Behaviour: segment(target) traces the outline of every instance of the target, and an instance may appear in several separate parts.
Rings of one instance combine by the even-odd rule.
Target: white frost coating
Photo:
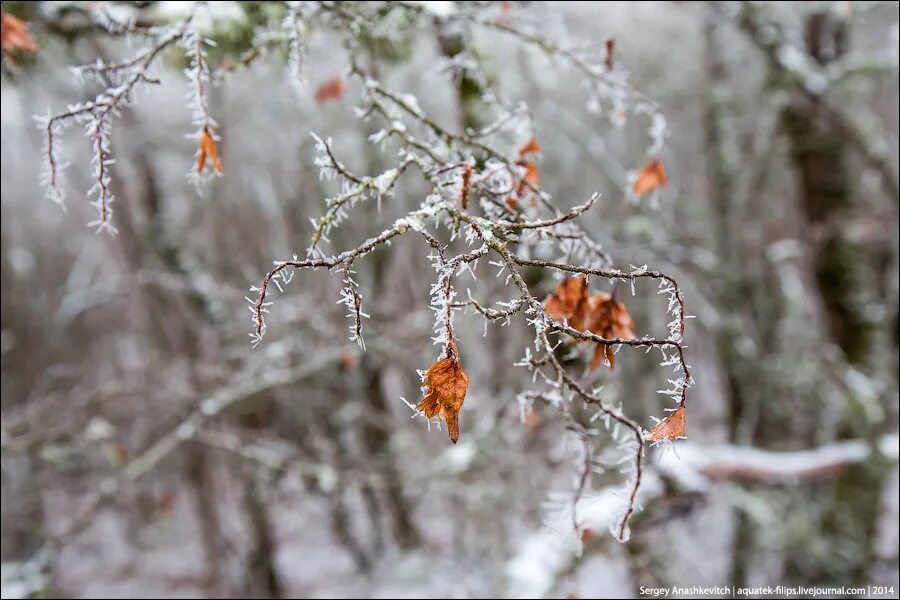
[[[417,232],[421,232],[425,230],[426,225],[423,219],[418,215],[411,215],[399,219],[395,222],[394,227],[402,231],[408,228],[412,229]]]
[[[414,0],[414,1],[408,3],[411,4],[421,6],[428,12],[438,17],[444,18],[452,15],[457,12],[454,2],[447,0]]]
[[[113,438],[116,432],[115,427],[108,421],[100,417],[94,417],[89,422],[85,432],[85,438],[91,441],[100,441],[109,440]]]
[[[398,169],[393,168],[384,172],[373,179],[372,183],[380,196],[386,194],[394,183],[398,176]]]
[[[303,90],[304,79],[303,74],[303,54],[305,50],[305,40],[308,34],[306,25],[302,18],[302,2],[292,1],[288,3],[288,10],[281,26],[286,33],[289,42],[288,67],[291,75],[290,80],[295,90],[299,92]]]
[[[550,531],[543,531],[534,534],[519,544],[520,550],[510,561],[506,568],[508,588],[504,597],[513,598],[543,598],[550,591],[559,573],[569,564],[572,550],[561,540],[559,535]]]
[[[770,482],[790,482],[808,478],[835,468],[850,464],[857,464],[866,460],[871,452],[865,441],[848,441],[830,444],[819,448],[807,450],[778,452],[745,447],[723,445],[719,446],[709,446],[689,444],[679,444],[677,448],[680,459],[670,454],[660,457],[659,469],[690,489],[705,489],[709,485],[707,477],[726,476],[743,476]],[[898,460],[898,434],[890,434],[881,438],[878,445],[881,452],[887,459]]]
[[[652,145],[648,151],[648,155],[658,155],[663,149],[669,135],[669,129],[667,120],[662,112],[655,112],[651,119],[651,124],[648,133],[652,141]]]
[[[220,405],[217,399],[213,398],[210,398],[203,401],[200,406],[200,410],[203,415],[210,416],[217,414],[220,408]]]
[[[176,436],[181,439],[188,439],[193,437],[196,433],[196,427],[193,423],[189,422],[185,422],[178,426],[175,432]]]
[[[519,544],[520,551],[507,563],[506,571],[508,583],[505,596],[511,598],[536,598],[545,597],[559,578],[560,573],[566,570],[577,553],[581,542],[573,533],[571,519],[571,504],[566,508],[555,511],[545,520],[546,528],[529,536]],[[596,533],[606,531],[610,523],[615,521],[621,511],[623,499],[617,490],[608,489],[598,493],[587,495],[580,499],[576,507],[579,530],[589,529]],[[639,494],[639,499],[645,495],[657,495],[662,489],[662,483],[653,473],[646,473]]]
[[[664,488],[660,475],[670,478],[684,491],[708,491],[716,477],[745,476],[771,483],[789,482],[814,476],[845,465],[857,464],[869,458],[870,451],[866,441],[857,440],[837,443],[810,450],[776,452],[746,447],[681,443],[677,444],[677,454],[665,451],[644,474],[638,496],[638,504],[662,494]],[[532,534],[517,545],[521,549],[507,564],[507,597],[545,597],[577,554],[578,542],[572,533],[571,510],[562,509],[554,512],[546,522],[546,528]],[[610,521],[618,516],[623,500],[618,490],[606,490],[581,498],[576,507],[579,530],[604,531]],[[879,450],[887,458],[895,462],[900,456],[900,435],[888,434],[878,441]]]
[[[399,96],[399,97],[402,102],[418,116],[423,116],[423,112],[418,102],[417,97],[411,94],[403,94]]]

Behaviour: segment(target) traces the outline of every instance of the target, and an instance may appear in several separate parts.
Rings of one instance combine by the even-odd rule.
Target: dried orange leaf
[[[668,183],[668,177],[664,166],[659,160],[653,159],[646,164],[639,172],[632,188],[634,194],[640,196],[650,192]]]
[[[686,422],[686,408],[681,406],[668,417],[656,424],[647,436],[647,440],[654,441],[673,440],[684,435]]]
[[[585,275],[570,277],[562,281],[553,293],[545,300],[544,307],[548,314],[555,320],[561,321],[565,318],[573,328],[579,329],[583,328],[588,307],[588,285]]]
[[[334,78],[325,82],[319,86],[315,94],[315,99],[319,104],[339,99],[343,94],[345,90],[345,83],[343,79],[339,78]]]
[[[0,45],[5,52],[9,53],[15,50],[32,53],[36,53],[41,49],[31,36],[30,32],[26,23],[14,16],[0,10]]]
[[[470,164],[466,164],[463,170],[461,178],[460,195],[460,204],[463,210],[468,210],[468,205],[469,195],[471,180],[473,169]]]
[[[536,430],[540,426],[541,422],[541,416],[539,412],[532,407],[528,407],[525,411],[524,418],[524,424],[527,429],[531,431]]]
[[[535,187],[539,185],[539,169],[536,163],[529,161],[525,161],[524,164],[526,171],[524,178],[524,181],[531,185]]]
[[[458,442],[459,434],[458,414],[463,405],[468,386],[468,377],[462,368],[454,349],[452,355],[441,359],[434,363],[425,374],[425,382],[426,396],[418,403],[417,408],[424,413],[426,417],[431,418],[436,416],[446,423],[450,439],[454,444]]]
[[[534,154],[539,152],[541,148],[539,144],[536,140],[532,138],[520,146],[517,151],[519,158],[522,158],[529,154]]]
[[[357,360],[355,352],[353,350],[345,348],[340,353],[340,363],[342,370],[347,371],[353,369],[356,365]]]
[[[611,370],[615,368],[615,353],[611,345],[603,344],[597,344],[589,367],[590,370],[595,370],[601,366],[605,358]]]
[[[622,339],[629,340],[635,338],[635,325],[624,304],[617,301],[608,293],[598,292],[590,297],[587,308],[588,318],[588,329],[595,334],[608,339]],[[606,344],[598,344],[590,365],[590,369],[596,369],[602,364],[605,357],[611,369],[615,367],[614,351],[612,345]]]
[[[611,294],[599,292],[589,296],[588,284],[584,275],[572,278],[566,278],[544,302],[544,307],[550,317],[559,321],[566,319],[573,328],[581,330],[586,329],[599,336],[608,339],[630,340],[635,338],[635,325],[624,304],[615,300]],[[589,368],[596,369],[606,360],[612,369],[615,365],[614,351],[611,344],[597,344]]]
[[[612,70],[614,66],[615,54],[616,42],[616,38],[612,36],[605,41],[606,50],[606,55],[604,63],[605,67],[609,70]]]
[[[206,164],[207,159],[209,159],[217,172],[222,173],[223,171],[222,165],[218,155],[217,145],[212,135],[208,129],[204,129],[200,140],[199,151],[197,155],[197,173],[202,172]]]

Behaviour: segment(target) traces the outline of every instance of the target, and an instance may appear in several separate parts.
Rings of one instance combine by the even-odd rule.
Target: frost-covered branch
[[[90,225],[114,235],[116,231],[110,220],[112,216],[109,167],[113,164],[110,155],[111,118],[120,114],[121,110],[132,102],[135,89],[140,83],[159,83],[150,74],[150,70],[163,51],[186,35],[192,16],[188,16],[183,22],[176,26],[154,28],[156,36],[154,43],[131,60],[108,64],[100,62],[87,67],[76,68],[74,72],[79,76],[94,76],[104,81],[114,76],[122,81],[99,93],[92,101],[71,105],[63,112],[37,119],[45,134],[44,152],[46,160],[46,168],[43,179],[49,199],[63,206],[66,198],[62,182],[62,172],[66,165],[59,158],[59,137],[64,130],[73,123],[84,124],[86,134],[92,145],[95,182],[88,195],[97,195],[92,204],[98,210],[98,219]]]
[[[642,480],[645,441],[659,441],[619,407],[603,398],[583,375],[574,375],[556,353],[565,340],[591,343],[611,367],[618,346],[656,348],[664,354],[661,364],[681,372],[663,394],[672,396],[682,419],[692,377],[684,354],[685,308],[681,292],[673,277],[644,267],[622,270],[579,221],[598,202],[599,194],[572,208],[559,206],[540,180],[540,148],[532,115],[526,105],[503,99],[487,77],[461,55],[450,61],[444,72],[464,69],[484,84],[487,126],[454,128],[438,115],[430,115],[412,94],[390,88],[374,73],[364,35],[383,7],[375,3],[289,3],[277,32],[257,32],[247,62],[278,41],[286,43],[291,80],[300,83],[305,39],[313,27],[326,27],[339,37],[347,54],[348,74],[363,88],[356,117],[381,127],[368,140],[385,154],[389,144],[397,151],[382,173],[355,173],[339,159],[340,151],[329,138],[314,135],[321,178],[337,183],[337,189],[325,199],[322,217],[312,219],[312,234],[303,259],[277,260],[248,297],[254,346],[263,340],[272,303],[270,284],[283,291],[299,270],[340,271],[343,285],[337,302],[345,307],[350,324],[349,338],[363,347],[364,291],[353,272],[371,252],[412,231],[424,238],[435,275],[430,291],[436,341],[444,354],[424,381],[429,399],[456,402],[454,411],[434,410],[448,423],[455,421],[468,385],[454,337],[454,313],[469,306],[488,323],[506,324],[518,317],[532,330],[535,356],[528,346],[522,364],[531,370],[536,391],[562,409],[568,427],[582,432],[586,457],[595,456],[589,442],[594,426],[575,421],[569,408],[575,403],[591,408],[624,456],[619,467],[626,481],[621,509],[611,529],[618,540],[627,540]],[[220,173],[215,120],[210,115],[208,97],[213,77],[205,48],[212,43],[196,29],[190,16],[180,23],[149,30],[152,43],[130,59],[81,67],[77,73],[112,85],[94,99],[46,120],[49,195],[62,202],[57,135],[70,122],[85,122],[93,144],[99,229],[114,231],[110,223],[110,120],[129,102],[138,83],[156,83],[149,71],[162,51],[177,41],[187,57],[188,102],[199,145],[192,177],[198,180],[208,162]],[[456,4],[443,15],[411,3],[399,3],[390,10],[404,12],[411,27],[433,28],[435,18],[444,25],[484,28],[542,52],[587,79],[594,109],[606,113],[616,125],[623,125],[626,114],[649,117],[647,153],[657,185],[667,177],[658,158],[668,135],[667,122],[657,104],[629,86],[626,69],[614,60],[612,41],[598,63],[580,51],[543,38],[532,24],[517,17],[498,21],[494,8],[486,4]],[[525,282],[525,268],[588,276],[632,285],[643,277],[659,281],[659,292],[668,296],[667,314],[671,316],[668,336],[630,337],[579,325],[549,312],[542,299],[547,293]],[[427,190],[404,215],[382,232],[348,249],[330,249],[330,236],[364,202],[391,202],[402,179],[413,179]],[[505,287],[518,293],[510,300],[479,303],[469,289],[467,301],[456,300],[460,276],[474,275],[482,257],[498,270]],[[588,491],[589,469],[579,476],[575,504]],[[609,294],[603,301],[618,306]]]
[[[675,494],[707,494],[718,481],[742,481],[774,485],[788,484],[836,475],[845,469],[857,467],[872,459],[872,446],[865,440],[852,440],[831,444],[808,450],[786,451],[772,451],[751,447],[728,445],[707,445],[685,442],[679,445],[677,454],[667,451],[647,470],[638,500],[642,504],[647,505]],[[528,536],[517,544],[519,550],[507,564],[508,597],[545,597],[562,574],[570,568],[572,557],[570,545],[561,542],[556,532],[564,529],[572,514],[578,514],[578,531],[602,529],[617,512],[619,500],[611,489],[580,498],[577,507],[555,513],[545,528]],[[882,457],[894,463],[898,461],[898,434],[888,434],[879,439],[877,449]]]
[[[431,259],[438,278],[430,290],[435,314],[435,342],[443,346],[446,359],[457,361],[452,321],[453,311],[470,306],[488,322],[505,323],[520,314],[533,329],[538,357],[528,354],[524,363],[564,402],[579,401],[598,409],[597,416],[629,459],[622,469],[628,480],[620,512],[611,527],[617,539],[627,541],[642,479],[645,430],[618,407],[606,402],[569,371],[554,353],[558,344],[549,338],[554,332],[605,347],[620,346],[658,348],[663,354],[662,365],[677,368],[681,374],[663,394],[672,395],[682,415],[692,381],[683,346],[686,314],[682,294],[676,282],[666,274],[643,267],[624,270],[611,267],[612,260],[576,221],[598,201],[596,193],[585,203],[564,211],[556,207],[550,194],[541,187],[532,155],[540,150],[536,140],[527,141],[507,152],[499,140],[526,118],[530,124],[530,114],[520,106],[498,115],[493,126],[477,131],[453,131],[425,113],[414,96],[392,90],[362,68],[355,39],[345,39],[351,73],[363,86],[360,116],[384,120],[383,129],[370,137],[372,143],[383,147],[390,138],[400,144],[398,165],[374,177],[350,172],[337,157],[330,139],[315,136],[318,152],[316,162],[323,178],[340,181],[340,193],[326,200],[324,216],[313,221],[314,233],[305,259],[278,260],[248,299],[253,323],[252,342],[258,345],[266,332],[265,314],[270,310],[269,283],[282,289],[297,270],[344,270],[345,284],[339,302],[347,306],[351,322],[351,339],[360,340],[359,315],[362,293],[349,276],[350,265],[410,230],[420,232],[432,250]],[[555,321],[521,275],[521,267],[535,267],[632,283],[644,277],[660,281],[660,292],[669,296],[669,337],[613,338]],[[387,196],[406,173],[417,173],[432,190],[419,205],[387,230],[349,250],[328,254],[323,248],[332,229],[351,216],[356,203],[366,198]],[[655,104],[630,89],[619,67],[589,64],[574,53],[506,24],[476,19],[481,25],[511,33],[523,41],[564,59],[593,82],[597,95],[653,116],[650,154],[658,153],[665,138],[664,119]],[[519,292],[518,298],[489,307],[477,302],[469,289],[468,301],[456,301],[452,281],[459,269],[473,270],[480,257],[496,256],[494,263]],[[322,2],[319,7],[352,30],[360,27],[358,9]],[[553,244],[563,252],[563,261],[530,258],[526,249],[539,242]],[[461,236],[474,251],[451,253],[452,241]],[[583,495],[590,478],[581,472],[575,500]],[[432,371],[424,384],[433,396],[436,376]],[[445,228],[450,234],[450,242],[443,242],[435,232]],[[472,19],[470,12],[449,18]]]

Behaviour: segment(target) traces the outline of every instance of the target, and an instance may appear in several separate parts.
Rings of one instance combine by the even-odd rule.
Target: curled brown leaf
[[[588,305],[588,311],[591,320],[587,327],[592,332],[604,338],[629,340],[635,338],[635,325],[623,303],[616,301],[611,294],[599,292],[591,296]],[[601,365],[605,357],[611,369],[615,367],[615,357],[612,345],[608,344],[598,344],[591,362],[590,369],[596,369]]]
[[[624,304],[615,300],[611,294],[600,292],[590,295],[586,278],[583,275],[565,279],[545,301],[544,308],[553,319],[559,321],[566,320],[571,327],[580,330],[588,330],[602,338],[631,340],[635,338],[635,325]],[[614,351],[611,344],[597,344],[590,366],[591,369],[596,369],[606,360],[612,369],[615,365]]]
[[[589,300],[588,293],[588,284],[585,276],[565,278],[545,301],[544,308],[553,319],[558,321],[567,320],[571,326],[577,329],[582,329],[585,325],[585,318],[587,313]]]
[[[648,162],[638,173],[632,187],[633,193],[638,196],[642,196],[660,187],[668,184],[668,179],[666,170],[662,162],[657,159],[653,159]]]
[[[206,164],[208,158],[217,172],[222,173],[223,171],[222,164],[218,155],[217,145],[209,129],[204,128],[200,141],[199,150],[197,157],[197,173],[202,172]]]
[[[345,90],[345,81],[339,77],[330,79],[319,86],[315,94],[315,100],[320,104],[339,99],[343,94]]]
[[[4,11],[0,11],[0,46],[2,46],[2,50],[8,54],[15,50],[31,53],[36,53],[41,49],[31,36],[30,32],[26,23],[14,16]]]
[[[615,56],[616,40],[615,36],[612,36],[607,39],[605,43],[606,49],[606,56],[604,62],[605,67],[609,70],[612,70],[614,66]]]
[[[686,408],[681,406],[668,417],[656,424],[648,434],[647,440],[656,442],[666,440],[673,440],[684,435],[686,423]]]
[[[426,393],[425,397],[418,403],[417,408],[429,418],[437,417],[446,422],[451,443],[457,443],[459,436],[458,414],[463,405],[468,386],[468,377],[462,368],[453,344],[449,355],[434,363],[426,372],[424,385]]]
[[[524,158],[526,155],[533,154],[540,152],[540,144],[533,138],[527,141],[518,148],[517,151],[519,158]]]
[[[460,204],[463,210],[468,210],[468,205],[469,195],[471,182],[471,178],[473,173],[473,168],[470,164],[466,164],[463,169],[460,188]]]

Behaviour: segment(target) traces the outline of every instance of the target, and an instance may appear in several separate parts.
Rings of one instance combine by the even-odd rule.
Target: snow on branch
[[[644,267],[625,270],[612,267],[613,261],[577,222],[599,201],[596,193],[585,203],[563,211],[541,185],[536,159],[541,147],[533,137],[508,150],[501,141],[531,114],[522,107],[495,99],[493,126],[477,131],[453,131],[427,114],[413,95],[390,89],[360,65],[354,32],[365,24],[359,12],[367,8],[324,4],[319,9],[347,27],[338,28],[348,50],[349,73],[362,84],[362,104],[356,112],[368,120],[380,119],[383,128],[369,138],[381,148],[389,138],[400,144],[397,165],[374,177],[353,173],[338,158],[330,139],[315,135],[321,177],[341,181],[340,193],[325,200],[324,216],[312,221],[314,232],[305,257],[277,261],[247,298],[253,326],[252,344],[260,344],[267,330],[266,316],[271,308],[270,284],[282,291],[297,270],[343,271],[344,286],[338,303],[346,305],[351,323],[350,339],[361,343],[362,291],[350,275],[351,266],[379,247],[390,245],[395,238],[413,232],[425,240],[438,278],[430,290],[435,317],[435,342],[443,347],[442,358],[422,374],[426,399],[412,409],[446,420],[454,444],[459,434],[457,416],[468,386],[453,333],[453,312],[470,306],[488,322],[506,323],[518,315],[534,330],[535,357],[527,350],[524,365],[533,371],[533,378],[552,388],[546,395],[561,399],[563,407],[576,400],[596,409],[601,423],[625,457],[618,466],[625,481],[610,528],[617,540],[627,541],[642,481],[645,442],[666,443],[682,435],[688,388],[693,384],[683,345],[686,315],[683,296],[674,278]],[[668,310],[672,318],[668,337],[605,335],[606,329],[578,328],[550,313],[519,271],[525,267],[585,275],[633,285],[636,279],[658,280],[660,293],[669,297]],[[614,350],[620,346],[656,349],[662,354],[661,364],[676,369],[680,374],[663,393],[675,400],[671,415],[649,432],[564,367],[554,351],[564,338],[593,344],[612,368]],[[667,134],[659,128],[665,121],[656,104],[628,86],[621,69],[611,63],[592,65],[576,54],[511,25],[481,17],[477,8],[469,8],[441,17],[499,30],[562,60],[590,79],[597,95],[628,106],[633,112],[653,115],[649,154],[658,153]],[[330,231],[350,217],[360,200],[388,198],[401,177],[417,175],[432,191],[414,208],[381,233],[348,250],[327,252]],[[475,264],[487,255],[519,296],[494,307],[477,302],[469,289],[467,301],[457,301],[452,279],[464,270],[474,274]],[[530,248],[538,245],[558,248],[561,260],[530,259]],[[578,477],[573,508],[589,493],[591,467]],[[610,305],[627,316],[619,303],[598,293],[595,298],[597,320]],[[592,456],[589,429],[584,429],[585,456]],[[452,250],[460,237],[471,250]],[[569,427],[584,427],[569,419]],[[631,332],[614,326],[610,331]]]
[[[64,171],[67,166],[61,159],[60,136],[71,124],[81,124],[92,148],[93,184],[87,195],[93,198],[91,204],[98,212],[97,219],[88,225],[113,235],[118,231],[112,223],[113,207],[113,196],[110,190],[111,178],[110,168],[115,164],[111,154],[111,120],[134,102],[137,89],[143,84],[160,84],[159,80],[151,74],[163,51],[178,43],[184,48],[190,65],[186,73],[193,84],[187,100],[192,112],[192,123],[199,128],[194,137],[199,143],[196,166],[191,175],[198,179],[208,159],[218,174],[222,169],[216,146],[215,122],[208,113],[207,100],[210,77],[204,46],[210,43],[192,27],[193,15],[193,11],[176,24],[154,26],[139,31],[150,38],[152,42],[130,59],[114,62],[105,62],[98,59],[95,63],[71,68],[76,78],[105,86],[92,100],[71,105],[65,111],[36,118],[44,133],[45,171],[41,180],[50,199],[65,208]],[[126,25],[122,28],[122,33],[130,33],[135,29]]]
[[[564,209],[541,182],[540,150],[531,113],[523,103],[507,101],[463,54],[454,68],[465,68],[481,85],[488,127],[456,130],[423,109],[415,95],[389,88],[366,66],[371,63],[362,36],[381,18],[378,5],[367,3],[290,3],[277,35],[260,32],[246,62],[275,41],[286,42],[292,81],[301,81],[303,45],[313,27],[326,28],[339,37],[346,54],[348,72],[362,90],[355,117],[382,128],[368,139],[384,153],[388,141],[394,146],[393,164],[378,174],[359,174],[347,169],[330,139],[314,134],[321,177],[341,183],[338,191],[324,200],[323,216],[312,220],[313,231],[304,258],[278,259],[246,298],[252,321],[251,340],[254,346],[263,341],[272,304],[272,286],[283,292],[298,271],[341,272],[343,285],[337,302],[347,308],[351,340],[363,347],[364,291],[353,271],[368,254],[409,233],[423,242],[437,277],[430,288],[436,343],[442,346],[440,358],[423,374],[425,396],[415,409],[445,422],[455,444],[460,433],[457,416],[469,387],[453,328],[455,313],[469,307],[487,323],[505,324],[518,317],[534,333],[521,364],[531,370],[534,398],[545,398],[562,412],[567,427],[581,432],[585,458],[593,456],[592,440],[602,427],[623,458],[616,465],[624,483],[610,529],[618,540],[627,541],[643,478],[646,443],[668,443],[684,434],[687,391],[693,381],[684,351],[685,303],[677,282],[667,274],[644,267],[621,268],[579,222],[600,200],[596,193],[581,205]],[[71,122],[83,124],[93,147],[95,223],[98,231],[116,232],[111,223],[111,120],[132,102],[138,85],[158,83],[151,72],[163,50],[177,44],[187,57],[188,103],[199,147],[190,176],[198,182],[207,165],[221,173],[215,121],[209,113],[208,94],[213,79],[207,56],[209,41],[194,27],[193,12],[178,23],[141,30],[152,41],[129,60],[83,66],[74,72],[106,86],[96,98],[44,119],[48,196],[63,203],[59,135]],[[586,79],[594,106],[622,126],[626,114],[650,117],[645,153],[651,157],[638,192],[650,192],[668,181],[659,157],[668,135],[667,121],[657,104],[630,86],[625,68],[614,59],[615,41],[609,38],[600,62],[542,36],[525,15],[500,20],[490,3],[453,4],[452,9],[436,13],[434,7],[400,2],[391,10],[406,11],[410,27],[432,32],[435,21],[467,29],[484,28],[535,49]],[[662,365],[677,373],[661,393],[672,398],[671,414],[648,432],[618,405],[603,398],[584,375],[575,375],[556,353],[566,343],[594,349],[589,371],[605,364],[612,370],[619,347],[659,351]],[[403,178],[413,178],[427,190],[413,207],[386,229],[348,249],[331,249],[329,236],[362,202],[389,203]],[[631,286],[643,278],[658,282],[658,292],[668,298],[668,336],[638,335],[624,303],[603,292],[588,294],[589,278]],[[466,301],[457,300],[458,277],[474,272],[484,257],[515,296],[510,300],[480,303],[469,289]],[[541,269],[563,277],[559,290],[576,292],[562,312],[550,309],[550,298],[522,275],[525,269]],[[579,470],[570,521],[578,528],[577,508],[589,495],[592,468]],[[599,428],[575,421],[570,410],[574,403],[593,411]],[[168,446],[164,444],[145,458],[151,466]],[[196,423],[187,422],[185,432],[194,431]]]
[[[647,471],[637,502],[645,505],[671,494],[708,493],[718,481],[743,481],[774,485],[790,485],[813,479],[833,476],[846,469],[861,465],[874,458],[872,445],[864,440],[849,440],[807,450],[787,451],[772,451],[746,446],[722,445],[705,445],[686,442],[679,445],[677,454],[663,451],[658,462]],[[582,497],[574,507],[553,512],[544,530],[533,533],[517,544],[520,549],[507,564],[507,597],[545,597],[572,563],[572,547],[581,542],[572,536],[560,536],[572,514],[577,514],[579,531],[601,530],[616,513],[620,501],[613,490],[605,490]],[[896,464],[900,451],[900,439],[897,434],[888,434],[878,440],[875,447],[883,458]]]

